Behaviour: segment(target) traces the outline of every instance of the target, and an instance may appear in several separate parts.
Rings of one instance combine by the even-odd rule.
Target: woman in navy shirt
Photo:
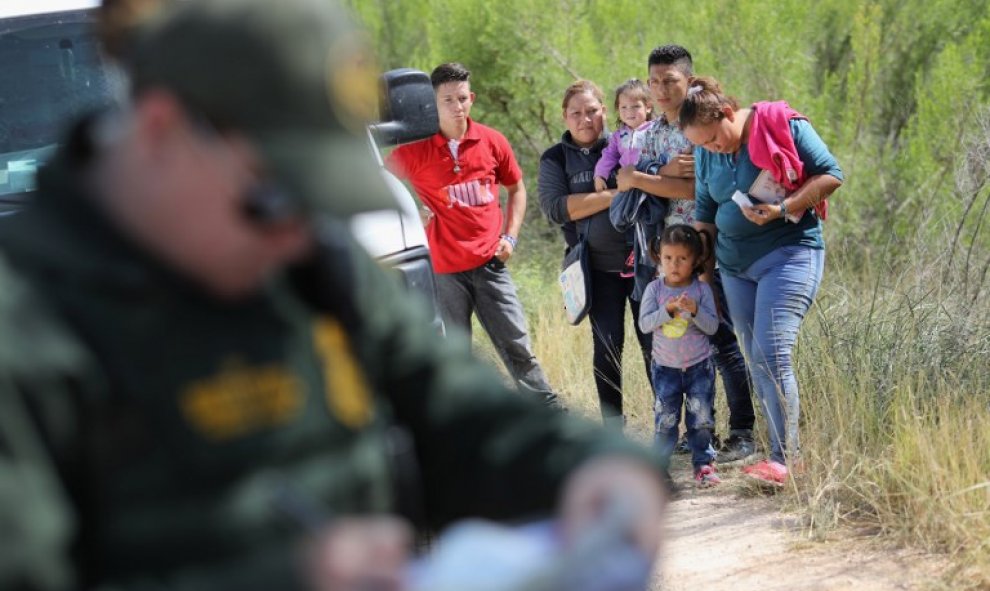
[[[593,371],[603,418],[607,423],[623,424],[622,358],[625,335],[625,313],[627,301],[635,320],[639,314],[639,302],[632,298],[635,279],[623,273],[632,246],[625,234],[614,229],[609,218],[609,208],[615,193],[614,177],[609,179],[609,190],[597,191],[594,184],[594,168],[606,144],[604,134],[606,109],[602,92],[598,86],[588,80],[577,80],[564,91],[562,114],[567,129],[559,142],[545,151],[540,160],[538,183],[540,207],[550,221],[561,226],[567,244],[571,247],[578,243],[578,233],[586,235],[590,256],[592,297],[589,316],[593,337]],[[690,196],[692,184],[682,179],[665,179],[664,189],[671,195],[686,198]],[[635,328],[647,376],[650,372],[651,336]]]

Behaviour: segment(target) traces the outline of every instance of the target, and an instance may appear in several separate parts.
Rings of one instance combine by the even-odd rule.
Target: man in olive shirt
[[[407,528],[389,512],[433,528],[467,516],[517,518],[560,509],[566,532],[581,531],[611,495],[623,494],[639,511],[630,536],[648,556],[657,549],[662,489],[650,453],[575,418],[552,411],[507,390],[495,371],[471,358],[465,341],[439,339],[424,313],[352,240],[337,218],[394,205],[364,145],[347,127],[368,97],[353,94],[376,86],[361,46],[334,3],[311,0],[202,0],[179,3],[138,30],[128,59],[135,97],[127,109],[93,116],[78,125],[41,178],[37,198],[18,215],[0,221],[0,554],[0,587],[35,589],[138,588],[160,589],[395,588],[407,556]]]

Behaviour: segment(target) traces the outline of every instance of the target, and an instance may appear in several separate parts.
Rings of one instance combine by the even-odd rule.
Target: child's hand
[[[604,178],[595,176],[594,181],[595,192],[601,192],[607,190],[607,182]]]
[[[698,309],[697,301],[683,293],[677,298],[680,309],[694,316],[696,316]]]
[[[678,302],[678,298],[670,298],[664,305],[667,312],[671,317],[675,317],[678,313],[680,309]]]

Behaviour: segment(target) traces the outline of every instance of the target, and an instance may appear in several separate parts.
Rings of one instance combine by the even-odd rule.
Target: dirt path
[[[936,559],[913,552],[880,549],[875,542],[837,533],[836,541],[811,542],[803,532],[798,517],[780,512],[780,499],[769,496],[746,494],[745,490],[753,490],[737,470],[725,469],[721,472],[726,481],[719,487],[706,490],[694,490],[686,468],[673,472],[683,492],[670,506],[667,524],[667,544],[663,552],[662,571],[654,587],[654,591],[834,591],[838,590],[879,591],[939,588],[938,581],[942,567]]]

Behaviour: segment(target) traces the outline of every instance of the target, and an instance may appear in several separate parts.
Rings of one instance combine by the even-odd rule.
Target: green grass
[[[824,284],[802,330],[795,355],[802,405],[802,455],[807,469],[785,493],[789,503],[805,514],[811,539],[822,539],[837,525],[853,525],[859,530],[876,532],[891,542],[947,554],[954,567],[949,574],[954,589],[990,588],[990,299],[982,288],[974,294],[974,278],[962,266],[947,268],[944,260],[919,254],[912,262],[895,267],[844,259],[841,252],[828,254]],[[589,323],[572,328],[564,319],[555,279],[561,250],[542,242],[526,255],[523,249],[511,266],[528,315],[535,351],[549,378],[572,410],[594,417],[599,415],[592,373]],[[643,434],[652,430],[652,393],[636,354],[629,318],[624,367],[626,406],[630,427]],[[724,396],[717,396],[718,431],[726,432]],[[480,329],[475,331],[479,353],[491,357],[491,348]]]

